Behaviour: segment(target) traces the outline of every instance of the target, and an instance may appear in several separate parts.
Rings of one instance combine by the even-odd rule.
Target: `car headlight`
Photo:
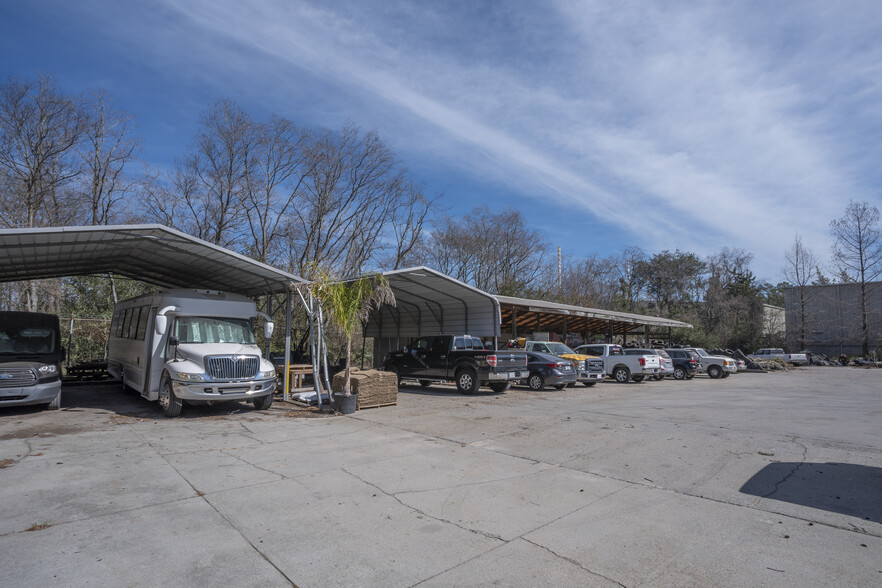
[[[41,365],[38,369],[40,379],[41,378],[51,377],[57,373],[58,369],[56,365],[52,364],[45,365]]]
[[[201,382],[206,381],[205,374],[195,373],[186,373],[182,372],[177,374],[178,379],[185,381]]]
[[[275,378],[276,374],[275,370],[266,370],[268,371],[264,371],[260,372],[260,378],[263,379]]]
[[[584,360],[580,361],[579,360],[576,364],[577,369],[580,370],[585,370],[585,367],[586,365]]]

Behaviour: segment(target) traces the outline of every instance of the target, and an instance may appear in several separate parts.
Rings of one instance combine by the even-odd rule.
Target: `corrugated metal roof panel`
[[[165,287],[200,288],[233,292],[251,296],[285,292],[291,285],[305,282],[301,278],[162,225],[120,225],[0,230],[0,281],[16,281],[78,275],[102,274],[110,272]]]

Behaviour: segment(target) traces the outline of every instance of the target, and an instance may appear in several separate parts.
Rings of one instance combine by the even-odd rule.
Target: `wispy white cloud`
[[[441,162],[453,174],[464,174],[504,188],[525,208],[533,202],[557,201],[559,209],[585,215],[594,226],[619,229],[622,244],[636,243],[649,251],[678,248],[708,254],[728,245],[753,251],[759,275],[774,280],[796,232],[821,255],[828,253],[828,222],[840,214],[849,198],[872,200],[881,206],[878,133],[882,128],[882,7],[874,2],[850,4],[847,12],[826,2],[738,3],[560,1],[539,6],[529,2],[449,4],[445,3],[269,1],[243,4],[229,0],[167,0],[160,17],[144,20],[142,45],[171,67],[205,83],[247,94],[264,108],[294,117],[311,100],[312,113],[326,109],[327,118],[349,119],[363,125],[381,124],[380,132],[396,144],[403,159]]]

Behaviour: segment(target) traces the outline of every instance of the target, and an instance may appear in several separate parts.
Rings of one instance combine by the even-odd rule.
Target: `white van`
[[[276,373],[272,364],[264,358],[254,340],[252,320],[259,315],[268,321],[264,325],[267,338],[272,334],[273,324],[269,316],[257,311],[254,301],[240,295],[208,290],[165,290],[138,297],[116,303],[111,326],[108,354],[108,370],[112,376],[122,381],[124,387],[131,387],[149,400],[158,400],[168,417],[179,416],[184,399],[190,403],[250,400],[258,410],[270,408],[276,384]]]

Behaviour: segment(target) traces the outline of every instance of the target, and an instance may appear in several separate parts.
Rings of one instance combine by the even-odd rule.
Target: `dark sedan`
[[[527,368],[529,375],[527,379],[520,382],[526,384],[534,391],[541,391],[547,386],[552,386],[559,390],[569,385],[575,385],[577,378],[575,369],[571,361],[547,353],[527,352]]]

